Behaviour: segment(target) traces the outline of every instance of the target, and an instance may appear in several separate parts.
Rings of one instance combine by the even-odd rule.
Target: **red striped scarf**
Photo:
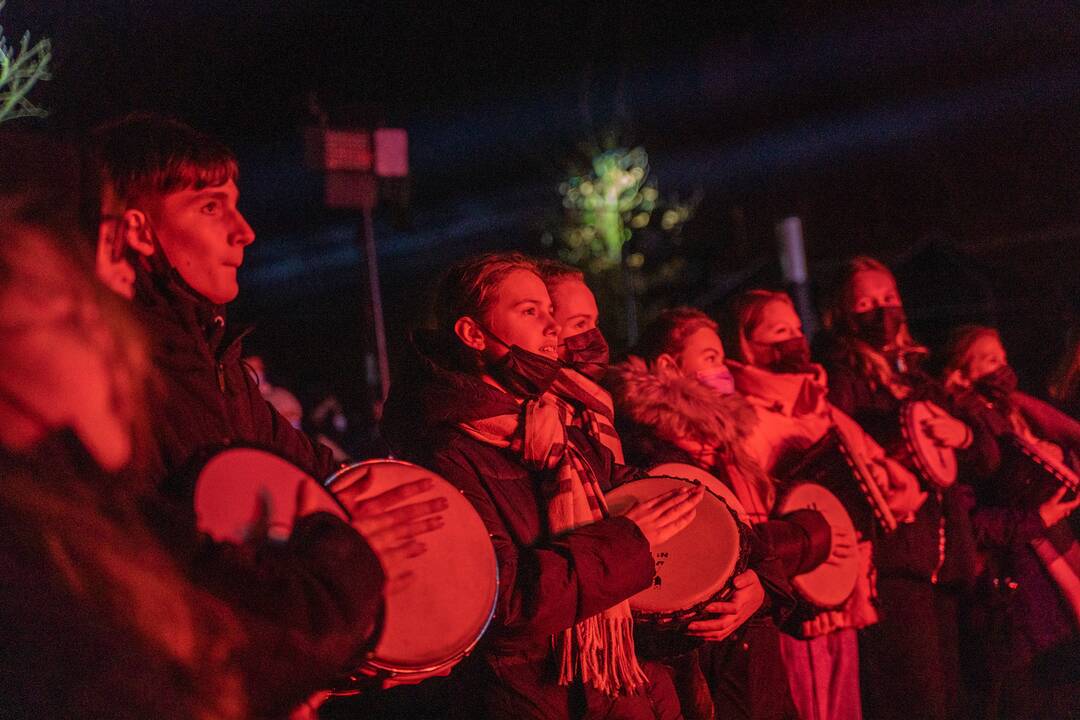
[[[537,470],[554,470],[551,486],[544,488],[548,503],[549,530],[553,536],[596,522],[608,516],[605,499],[592,467],[568,439],[567,427],[579,427],[611,450],[617,462],[622,462],[622,448],[613,426],[612,401],[606,391],[576,371],[563,369],[549,390],[536,399],[525,400],[517,413],[497,415],[459,423],[462,430],[479,441],[498,447],[508,447],[518,453],[526,467]],[[552,642],[559,659],[559,684],[568,685],[576,678],[608,695],[635,693],[648,681],[636,658],[633,637],[633,622],[628,602],[623,601],[553,636]]]

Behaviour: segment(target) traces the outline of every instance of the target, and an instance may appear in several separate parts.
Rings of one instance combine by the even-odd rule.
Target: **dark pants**
[[[796,720],[797,714],[790,692],[779,648],[779,632],[772,621],[756,621],[749,622],[736,639],[706,643],[693,652],[665,661],[672,669],[677,692],[686,720]]]
[[[400,686],[387,691],[372,689],[358,696],[332,699],[319,712],[320,720],[354,720],[360,718],[382,720],[437,720],[664,720],[681,720],[682,716],[669,669],[655,663],[641,663],[651,682],[648,690],[640,695],[612,698],[577,683],[567,686],[557,685],[550,662],[515,662],[511,659],[496,660],[489,664],[477,657],[465,659],[450,678],[433,678],[414,686]]]
[[[482,698],[484,718],[492,720],[678,720],[682,717],[669,670],[658,663],[643,662],[642,666],[651,681],[648,689],[639,695],[610,697],[578,683],[563,687],[556,682],[553,662],[516,662],[514,658],[500,658],[489,663],[474,689]]]
[[[959,642],[957,599],[953,593],[937,588],[928,582],[898,578],[882,578],[877,582],[882,618],[878,624],[860,631],[860,677],[863,695],[864,716],[876,720],[911,720],[915,718],[930,720],[953,720],[960,717]]]

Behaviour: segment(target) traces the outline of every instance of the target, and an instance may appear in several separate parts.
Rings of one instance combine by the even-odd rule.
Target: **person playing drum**
[[[671,718],[679,716],[677,699],[666,675],[647,676],[634,651],[632,617],[626,600],[652,584],[655,564],[650,549],[690,524],[703,492],[690,486],[640,504],[621,517],[608,517],[603,495],[616,477],[610,399],[594,382],[560,364],[557,350],[559,327],[552,317],[551,300],[534,261],[520,254],[494,254],[464,260],[449,269],[436,296],[433,327],[413,333],[413,357],[394,381],[384,414],[384,434],[401,456],[431,468],[458,487],[474,505],[489,529],[499,562],[500,591],[494,621],[473,657],[457,667],[465,690],[457,696],[480,702],[475,712],[491,719],[630,718]]]
[[[974,578],[974,544],[969,521],[970,493],[962,482],[943,488],[923,476],[928,498],[912,523],[878,539],[874,548],[883,621],[861,635],[862,673],[868,715],[884,718],[909,718],[914,714],[929,718],[955,718],[960,704],[958,602]],[[830,401],[852,417],[898,459],[910,449],[896,441],[906,405],[914,401],[932,401],[937,416],[922,421],[920,441],[949,453],[957,452],[963,466],[984,440],[949,413],[950,401],[939,382],[919,369],[928,352],[912,338],[895,278],[886,266],[870,257],[857,257],[845,266],[834,301],[824,316],[834,347],[826,354]]]
[[[945,386],[955,399],[954,407],[966,422],[994,440],[979,456],[979,473],[972,474],[978,501],[972,521],[980,549],[986,553],[988,563],[980,579],[975,618],[985,618],[972,634],[977,637],[981,672],[972,696],[981,717],[996,718],[1073,717],[1080,712],[1080,595],[1076,558],[1080,558],[1077,529],[1079,498],[1068,494],[1067,486],[1047,479],[1029,499],[1020,484],[1034,469],[1006,462],[1012,443],[1024,442],[1051,465],[1065,464],[1059,472],[1068,477],[1067,453],[1077,451],[1076,421],[1016,390],[1017,380],[997,330],[985,326],[963,326],[953,331],[945,369]],[[1047,667],[1055,666],[1067,672],[1047,672]]]
[[[276,716],[333,681],[375,640],[384,596],[384,562],[393,581],[396,559],[422,550],[416,536],[430,528],[442,503],[402,504],[426,488],[422,482],[398,488],[375,501],[350,502],[351,524],[322,512],[300,517],[284,547],[257,536],[243,547],[210,541],[198,534],[191,500],[194,478],[187,472],[198,458],[221,445],[254,444],[275,452],[315,478],[325,478],[338,468],[329,449],[314,445],[262,399],[254,380],[241,361],[241,342],[246,331],[227,326],[225,307],[240,292],[235,275],[255,234],[238,209],[237,164],[234,155],[219,142],[177,121],[139,113],[112,123],[98,131],[92,152],[100,180],[97,268],[100,279],[131,302],[131,310],[147,340],[157,382],[147,397],[146,439],[132,465],[139,484],[151,490],[153,519],[170,549],[196,581],[249,619],[252,639],[243,658],[252,714]],[[268,642],[278,651],[266,652]]]
[[[760,483],[771,482],[741,444],[757,421],[752,408],[735,391],[715,322],[699,310],[683,307],[663,311],[644,331],[633,356],[612,368],[611,379],[620,429],[631,461],[644,466],[667,462],[690,463],[716,476],[733,489],[739,484],[734,479]],[[792,556],[794,566],[811,553],[811,534],[795,527],[785,548],[766,543],[757,531],[750,564],[767,589],[768,602],[729,642],[707,644],[693,658],[704,671],[716,717],[751,718],[793,718],[797,716],[780,657],[778,624],[786,618],[794,603],[787,570],[779,555]],[[748,518],[759,531],[770,518],[748,513]],[[823,536],[827,554],[829,534],[826,526]],[[688,703],[684,701],[684,712],[689,716]],[[809,521],[824,522],[820,516]]]
[[[829,432],[838,432],[859,462],[866,467],[892,514],[902,522],[910,521],[925,498],[911,472],[886,457],[882,448],[844,413],[827,401],[828,385],[823,367],[811,363],[808,344],[790,298],[782,292],[751,290],[734,301],[725,363],[733,376],[735,388],[752,406],[758,421],[742,445],[768,474],[796,459]],[[861,718],[857,629],[867,627],[879,620],[871,599],[871,551],[868,537],[857,544],[862,568],[854,592],[839,609],[822,612],[800,626],[800,637],[781,635],[781,649],[793,696],[801,718]],[[749,506],[769,515],[776,500],[776,489],[772,484],[746,483],[741,485]]]

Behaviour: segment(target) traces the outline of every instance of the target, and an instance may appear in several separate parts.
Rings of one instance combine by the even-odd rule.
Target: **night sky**
[[[960,319],[999,323],[1030,381],[1042,378],[1061,349],[1068,323],[1076,321],[1080,199],[1080,12],[1069,3],[941,3],[774,2],[690,4],[658,3],[547,3],[524,12],[515,3],[199,2],[9,0],[0,17],[8,35],[51,36],[56,47],[54,78],[34,98],[53,112],[43,128],[70,136],[128,110],[159,110],[221,136],[237,150],[241,164],[241,205],[259,235],[242,273],[237,316],[259,323],[253,342],[297,385],[325,384],[353,394],[361,346],[355,218],[321,209],[319,177],[304,168],[301,135],[313,97],[332,118],[403,127],[410,132],[411,172],[408,203],[382,208],[376,225],[393,347],[419,312],[429,280],[447,260],[480,249],[509,247],[548,253],[539,241],[561,218],[557,183],[604,139],[646,147],[660,191],[702,198],[679,249],[699,270],[665,288],[655,302],[721,302],[717,289],[745,270],[753,282],[776,282],[773,223],[790,213],[802,216],[815,283],[824,290],[839,261],[856,252],[877,253],[896,266],[917,331],[934,344]]]

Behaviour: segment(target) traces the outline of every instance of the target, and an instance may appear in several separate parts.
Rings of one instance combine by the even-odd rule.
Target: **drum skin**
[[[472,505],[456,488],[433,472],[407,462],[392,460],[371,460],[348,466],[327,480],[326,485],[333,492],[348,493],[349,504],[390,490],[406,482],[428,477],[435,483],[432,489],[409,499],[410,503],[444,497],[450,505],[442,514],[445,526],[420,538],[428,550],[419,557],[397,560],[391,574],[410,571],[413,576],[405,587],[387,598],[384,627],[377,643],[358,675],[383,674],[394,676],[434,675],[448,670],[474,647],[494,616],[498,587],[497,559],[486,528]]]
[[[698,506],[696,516],[689,526],[666,542],[652,548],[656,569],[653,585],[628,599],[632,610],[644,614],[677,613],[708,601],[729,583],[740,559],[741,537],[736,521],[726,502],[709,490]],[[648,477],[623,484],[605,495],[612,515],[621,515],[634,504],[682,487],[689,481],[671,477]]]
[[[839,499],[825,488],[813,483],[801,483],[790,488],[777,505],[776,514],[779,518],[799,509],[810,509],[821,513],[830,527],[831,533],[829,557],[822,563],[808,572],[792,577],[791,584],[800,595],[818,608],[826,609],[838,607],[846,601],[854,590],[860,568],[857,546],[858,539],[853,522]]]
[[[952,448],[942,447],[933,441],[922,428],[923,422],[938,417],[947,416],[946,412],[934,403],[927,401],[914,401],[903,404],[900,414],[900,425],[903,444],[898,460],[913,470],[925,480],[940,488],[949,488],[956,480],[958,471],[956,454]]]
[[[648,477],[670,477],[699,482],[707,489],[725,501],[736,513],[743,522],[749,523],[748,516],[741,502],[729,487],[713,475],[700,467],[685,463],[670,462],[658,465],[646,471]]]
[[[300,491],[307,494],[306,504],[348,520],[348,515],[336,498],[305,473],[291,463],[271,453],[253,448],[237,447],[224,450],[214,455],[200,470],[194,493],[194,507],[199,529],[220,542],[242,543],[250,539],[254,532],[265,532],[270,539],[285,542],[291,534],[296,516],[297,501]]]

